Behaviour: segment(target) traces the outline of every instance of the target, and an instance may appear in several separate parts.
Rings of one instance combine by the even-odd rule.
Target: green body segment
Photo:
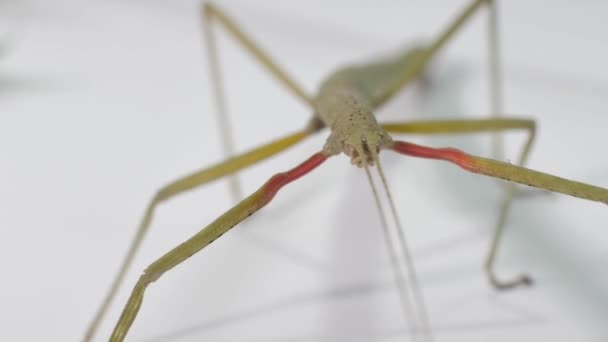
[[[392,94],[394,89],[398,88],[403,84],[410,80],[414,79],[422,73],[423,69],[416,67],[425,56],[425,49],[422,47],[413,47],[405,50],[396,56],[392,56],[383,60],[365,64],[348,66],[337,71],[329,77],[325,83],[334,82],[354,88],[360,91],[370,102],[372,109],[381,106]]]
[[[411,81],[419,77],[424,71],[427,65],[437,53],[475,12],[489,0],[476,0],[471,3],[431,44],[412,47],[404,50],[397,55],[363,64],[346,66],[337,71],[327,79],[332,82],[332,78],[340,80],[342,84],[348,84],[362,92],[370,101],[372,108],[378,108],[390,99],[401,89]]]
[[[377,60],[366,64],[352,64],[339,69],[324,80],[321,84],[318,92],[313,101],[315,114],[326,126],[330,127],[332,131],[324,147],[324,152],[329,155],[344,153],[351,157],[351,162],[357,166],[370,165],[369,161],[376,160],[378,151],[390,145],[391,139],[377,122],[374,111],[392,97],[411,81],[419,77],[436,54],[462,26],[478,8],[489,0],[475,0],[457,18],[457,19],[430,44],[405,50],[398,54],[389,58]],[[369,155],[364,158],[358,158],[363,152]]]

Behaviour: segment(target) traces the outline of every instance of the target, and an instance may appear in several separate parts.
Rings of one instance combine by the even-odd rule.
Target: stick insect
[[[308,137],[325,129],[330,129],[329,137],[322,149],[300,164],[272,177],[255,192],[240,202],[190,239],[179,245],[146,268],[135,286],[110,339],[115,342],[124,340],[142,304],[145,290],[165,273],[201,250],[226,232],[270,202],[282,187],[304,176],[318,167],[331,157],[344,153],[369,176],[371,167],[376,167],[384,184],[385,191],[390,195],[378,156],[381,151],[386,150],[409,156],[441,160],[454,164],[466,171],[608,204],[608,190],[523,168],[535,136],[535,122],[529,118],[493,117],[488,119],[419,121],[379,124],[373,113],[404,87],[420,77],[431,60],[474,14],[485,6],[489,9],[491,43],[490,48],[492,114],[501,114],[500,77],[497,40],[495,3],[489,0],[473,0],[462,12],[435,40],[389,59],[371,62],[364,65],[350,65],[340,69],[323,81],[316,96],[308,94],[240,29],[238,25],[216,6],[206,2],[203,8],[206,41],[209,46],[212,75],[221,120],[226,117],[219,67],[211,24],[216,23],[235,37],[253,57],[295,96],[308,106],[314,114],[309,122],[301,130],[202,170],[194,172],[163,187],[150,202],[124,263],[84,339],[91,339],[126,272],[150,224],[157,205],[177,195],[222,177],[227,176],[285,150]],[[451,148],[436,148],[418,145],[396,139],[399,134],[437,134],[494,133],[514,130],[527,132],[528,138],[515,165],[476,156]],[[506,189],[486,264],[486,271],[490,283],[498,289],[507,289],[529,284],[531,279],[524,275],[514,278],[501,278],[493,268],[497,250],[512,200],[517,190],[513,184]],[[408,257],[410,274],[394,273],[403,298],[414,300],[413,325],[430,340],[432,329],[425,311],[422,296],[416,285],[415,272]],[[397,250],[389,248],[394,261],[399,254],[407,256],[404,236],[398,236]],[[227,153],[231,153],[229,128],[223,125]],[[238,195],[239,184],[232,180],[232,192]],[[394,206],[390,200],[390,213],[398,220]],[[406,277],[413,285],[409,295],[406,287]]]

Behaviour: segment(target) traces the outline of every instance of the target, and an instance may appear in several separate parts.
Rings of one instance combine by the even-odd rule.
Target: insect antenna
[[[426,309],[426,305],[423,296],[412,256],[408,247],[403,226],[400,219],[386,178],[378,156],[376,155],[375,161],[377,166],[378,173],[380,177],[389,205],[394,222],[398,238],[397,241],[406,264],[405,265],[407,269],[409,278],[411,282],[412,293],[411,294],[415,302],[415,306],[418,310],[418,319],[420,331],[424,336],[429,336],[429,340],[433,340],[432,335],[432,331],[429,317]]]
[[[413,262],[407,246],[401,223],[397,214],[379,159],[374,154],[374,159],[375,163],[378,167],[378,171],[394,221],[396,226],[399,249],[397,251],[393,237],[389,229],[384,209],[370,171],[368,165],[364,163],[364,168],[371,188],[373,193],[377,209],[380,217],[383,234],[389,253],[396,283],[399,291],[400,302],[406,318],[412,340],[418,340],[418,336],[425,340],[432,341],[432,333],[429,322]],[[412,285],[410,292],[410,287],[406,281],[406,276],[399,259],[399,250],[405,261],[405,266],[407,269],[407,276]]]

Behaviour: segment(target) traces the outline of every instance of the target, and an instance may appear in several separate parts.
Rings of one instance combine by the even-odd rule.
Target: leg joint
[[[149,272],[149,268],[145,270],[144,270],[139,279],[137,284],[140,286],[146,287],[148,285],[154,282],[159,279],[162,274],[163,273],[153,272]]]

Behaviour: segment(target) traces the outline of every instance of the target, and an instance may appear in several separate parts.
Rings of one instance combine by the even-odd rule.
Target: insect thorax
[[[390,143],[391,139],[377,122],[368,96],[347,80],[336,75],[323,83],[315,100],[315,106],[316,112],[319,117],[331,131],[324,147],[324,152],[329,155],[333,155],[343,152],[351,158],[351,163],[361,167],[365,164],[373,165],[379,151]]]

